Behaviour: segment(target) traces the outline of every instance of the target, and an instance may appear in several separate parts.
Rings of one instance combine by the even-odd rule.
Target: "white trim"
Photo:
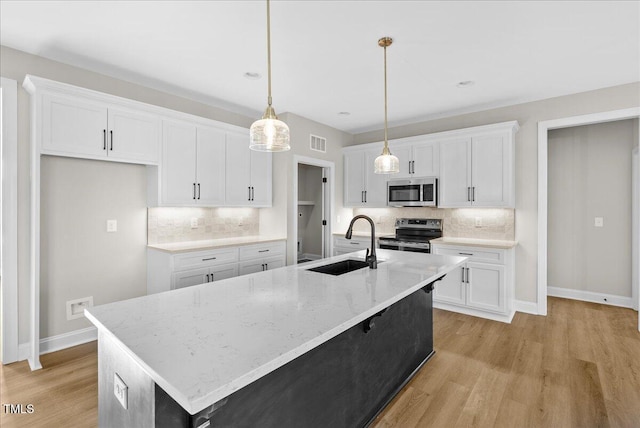
[[[548,181],[548,130],[555,129],[636,118],[640,117],[640,107],[584,115],[538,122],[538,250],[537,297],[538,314],[547,315],[547,303],[546,299],[548,291],[547,276],[547,249]]]
[[[19,352],[18,307],[18,266],[17,231],[18,227],[17,200],[17,156],[17,81],[0,76],[1,102],[1,108],[2,116],[0,126],[2,134],[0,142],[1,160],[0,171],[2,175],[1,180],[1,231],[0,235],[2,248],[0,252],[2,259],[0,263],[1,269],[2,293],[1,300],[2,330],[1,334],[2,340],[0,362],[6,364],[18,361]]]
[[[293,226],[292,236],[294,245],[290,246],[293,250],[294,258],[294,265],[297,261],[297,245],[298,235],[297,231],[298,225],[298,165],[301,164],[311,165],[328,169],[327,177],[329,188],[329,193],[328,201],[330,214],[327,219],[327,225],[325,231],[328,237],[329,247],[325,253],[330,257],[333,253],[332,227],[335,209],[334,205],[335,197],[335,166],[334,162],[298,155],[294,155],[293,160],[293,203],[291,208],[292,212]]]
[[[45,338],[40,340],[40,355],[58,351],[97,340],[97,327],[86,327],[88,328],[81,329],[66,333]],[[19,360],[21,361],[27,359],[30,353],[30,343],[24,343],[19,345]]]
[[[523,301],[519,300],[515,300],[514,303],[514,307],[515,311],[529,314],[538,315],[538,307],[537,303],[533,302]]]
[[[631,297],[620,296],[608,294],[579,290],[548,286],[547,288],[548,296],[565,298],[589,302],[604,304],[621,307],[630,308],[632,307],[632,301]]]
[[[433,308],[449,311],[491,320],[496,321],[507,323],[511,323],[513,318],[515,314],[515,311],[511,311],[507,314],[503,315],[482,310],[477,310],[473,308],[459,306],[454,304],[450,304],[442,302],[437,302],[433,301]]]

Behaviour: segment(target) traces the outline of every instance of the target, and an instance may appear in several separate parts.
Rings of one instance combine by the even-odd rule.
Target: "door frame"
[[[327,179],[329,185],[325,187],[325,193],[324,197],[325,205],[323,208],[324,214],[327,224],[324,230],[323,239],[323,249],[326,249],[325,253],[329,258],[333,253],[333,240],[330,239],[332,232],[332,220],[334,216],[335,184],[335,166],[334,162],[303,156],[294,155],[293,162],[293,203],[291,209],[291,217],[293,220],[293,230],[292,235],[295,257],[294,264],[297,264],[298,221],[298,168],[300,164],[320,167],[324,169],[324,175]],[[328,188],[328,196],[326,193]]]
[[[548,262],[547,258],[548,244],[547,230],[548,224],[548,131],[557,129],[629,119],[640,118],[640,107],[624,109],[569,117],[538,122],[538,244],[537,294],[537,311],[539,315],[547,315],[547,286]]]
[[[0,334],[2,338],[0,362],[6,364],[17,361],[19,357],[18,302],[18,266],[17,231],[18,227],[17,200],[17,81],[0,76],[1,108],[2,115],[0,123],[2,134],[0,142],[1,176],[0,204],[1,208],[1,229],[0,234],[2,245],[1,251],[2,287],[1,303],[2,330]]]

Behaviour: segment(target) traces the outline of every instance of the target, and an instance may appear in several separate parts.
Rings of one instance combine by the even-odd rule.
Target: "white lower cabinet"
[[[432,244],[432,252],[436,254],[468,257],[468,261],[460,267],[446,275],[444,279],[436,283],[433,298],[435,307],[505,322],[510,322],[514,314],[513,306],[514,294],[514,249],[503,249],[455,246],[439,244]]]
[[[258,244],[241,247],[239,255],[239,271],[240,275],[249,274],[274,269],[285,266],[285,249],[287,244],[283,241],[266,244]]]
[[[347,239],[342,235],[338,236],[334,236],[333,256],[336,256],[346,254],[353,252],[370,248],[371,244],[371,238],[362,236],[352,236],[352,239]],[[378,247],[377,241],[375,246]]]
[[[285,240],[266,243],[248,245],[201,251],[191,251],[174,254],[150,247],[147,251],[147,294],[162,292],[225,279],[247,274],[285,266]]]

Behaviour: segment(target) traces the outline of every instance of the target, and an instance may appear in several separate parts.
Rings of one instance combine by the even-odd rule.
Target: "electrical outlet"
[[[124,409],[128,409],[128,387],[125,383],[120,377],[117,373],[114,373],[114,394]]]
[[[66,306],[67,320],[77,319],[84,317],[84,309],[89,308],[93,306],[93,296],[83,298],[69,301],[66,302]]]
[[[191,228],[194,229],[198,227],[198,219],[194,217],[195,218],[191,218]]]
[[[475,227],[482,227],[482,218],[480,217],[475,217]]]
[[[595,217],[594,226],[597,227],[602,227],[604,226],[604,222],[603,217]]]
[[[114,220],[107,220],[107,222],[106,226],[107,232],[117,232],[117,220],[113,219]]]

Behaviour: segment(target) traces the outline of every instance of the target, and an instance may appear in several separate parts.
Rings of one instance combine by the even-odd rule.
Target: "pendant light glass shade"
[[[399,159],[395,156],[389,151],[388,146],[385,145],[382,154],[375,159],[374,166],[374,172],[377,174],[384,174],[399,173]]]
[[[290,150],[290,134],[288,126],[283,122],[278,119],[272,106],[271,85],[271,54],[270,31],[270,2],[267,0],[267,45],[268,67],[268,105],[262,118],[254,122],[250,129],[250,144],[249,148],[256,151],[273,152],[285,151]]]
[[[384,97],[385,101],[384,134],[384,145],[382,154],[375,159],[374,166],[374,172],[377,174],[388,174],[399,173],[399,160],[396,156],[392,155],[388,147],[387,128],[387,71],[386,48],[392,44],[392,39],[388,37],[384,37],[378,40],[378,45],[384,48]]]

